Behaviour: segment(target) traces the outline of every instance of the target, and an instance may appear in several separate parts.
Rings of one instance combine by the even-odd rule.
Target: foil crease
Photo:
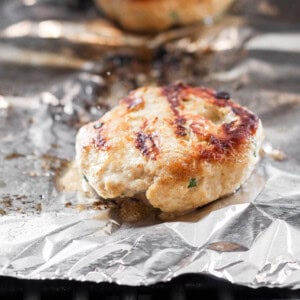
[[[100,282],[106,281],[129,285],[146,285],[169,280],[184,273],[203,273],[255,288],[262,286],[300,288],[300,89],[299,8],[294,1],[261,1],[237,1],[228,14],[213,24],[192,26],[146,37],[124,32],[90,8],[82,13],[64,3],[36,1],[12,1],[0,3],[0,264],[0,275],[31,279],[70,279]],[[54,183],[58,171],[74,158],[74,143],[77,130],[81,125],[98,118],[130,90],[144,84],[165,84],[182,79],[185,83],[205,85],[230,92],[234,99],[257,113],[264,124],[266,139],[264,147],[265,153],[251,177],[236,193],[174,220],[143,225],[121,224],[109,211],[80,206],[85,200],[78,192],[58,192]],[[273,149],[282,154],[279,158],[271,155]]]

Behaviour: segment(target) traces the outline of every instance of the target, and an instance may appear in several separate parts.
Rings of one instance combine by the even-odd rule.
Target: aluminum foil
[[[237,1],[226,16],[214,21],[206,19],[206,25],[201,24],[173,30],[154,36],[140,36],[124,32],[106,19],[91,6],[81,10],[68,2],[23,0],[19,1],[5,1],[0,4],[0,261],[0,275],[31,279],[61,278],[100,282],[105,281],[131,285],[145,285],[168,280],[185,273],[203,273],[255,288],[260,286],[300,288],[300,67],[300,6],[294,1]],[[251,177],[241,189],[232,196],[221,199],[190,214],[170,221],[158,221],[141,225],[120,223],[108,209],[100,209],[77,192],[58,191],[55,182],[58,173],[74,159],[74,141],[77,130],[82,124],[98,118],[130,90],[144,84],[164,84],[177,80],[196,85],[205,85],[230,92],[233,98],[257,113],[263,121],[266,137],[262,159]]]

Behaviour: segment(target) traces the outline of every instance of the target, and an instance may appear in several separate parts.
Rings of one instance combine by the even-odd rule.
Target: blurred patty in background
[[[117,22],[126,29],[138,32],[153,32],[167,29],[173,26],[190,24],[202,20],[206,18],[213,17],[220,14],[231,4],[233,0],[95,0],[97,5],[103,10],[105,14]]]

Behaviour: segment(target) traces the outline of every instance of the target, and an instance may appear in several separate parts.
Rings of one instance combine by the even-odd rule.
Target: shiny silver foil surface
[[[0,8],[0,275],[31,279],[70,279],[100,282],[104,281],[130,285],[146,285],[169,280],[184,273],[201,273],[225,279],[231,282],[257,288],[262,286],[300,288],[300,21],[300,5],[295,1],[237,1],[226,15],[216,20],[206,19],[205,23],[171,30],[154,36],[143,36],[124,32],[106,19],[92,7],[78,7],[75,1],[24,1],[1,1]],[[265,129],[265,141],[261,159],[251,178],[234,195],[221,199],[190,214],[173,220],[152,222],[142,225],[122,223],[113,217],[109,209],[100,209],[84,199],[80,193],[58,191],[55,182],[58,172],[74,159],[74,143],[77,130],[81,125],[98,118],[115,104],[133,88],[148,84],[168,84],[178,80],[194,85],[203,85],[229,92],[234,99],[259,114]]]

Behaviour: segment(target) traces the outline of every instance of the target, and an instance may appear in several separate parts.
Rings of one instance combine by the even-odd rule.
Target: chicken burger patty
[[[231,100],[228,94],[201,87],[191,87],[180,83],[161,87],[144,87],[133,91],[114,108],[97,121],[83,126],[78,132],[76,144],[76,158],[81,175],[101,197],[108,199],[129,197],[144,195],[150,204],[164,212],[173,213],[184,212],[203,205],[234,192],[249,176],[259,158],[258,154],[263,138],[263,131],[261,122],[256,115]]]
[[[111,18],[115,20],[125,28],[130,30],[143,32],[144,31],[158,31],[166,29],[174,25],[184,25],[199,21],[207,17],[211,17],[219,14],[231,4],[232,0],[95,0],[101,9]]]

